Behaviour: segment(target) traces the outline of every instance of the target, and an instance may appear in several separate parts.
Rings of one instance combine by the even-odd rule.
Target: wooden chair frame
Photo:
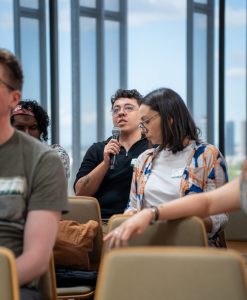
[[[3,299],[6,300],[20,300],[20,294],[18,278],[16,267],[16,264],[14,255],[11,250],[8,249],[4,247],[0,247],[0,254],[6,263],[8,270],[8,274],[9,278],[3,278],[6,277],[6,272],[5,274],[1,273],[2,272],[4,271],[3,266],[0,266],[0,276],[0,280],[1,284],[8,282],[9,284],[9,288],[11,292],[11,297],[8,299]],[[7,288],[6,284],[4,288],[4,289]],[[3,296],[4,295],[1,295],[1,300]]]

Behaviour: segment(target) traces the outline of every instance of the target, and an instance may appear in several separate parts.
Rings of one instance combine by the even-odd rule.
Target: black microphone
[[[119,141],[120,133],[121,131],[119,127],[113,127],[112,132],[112,139],[114,139],[118,141]],[[110,158],[110,169],[113,170],[115,169],[116,157],[116,155],[111,155]]]

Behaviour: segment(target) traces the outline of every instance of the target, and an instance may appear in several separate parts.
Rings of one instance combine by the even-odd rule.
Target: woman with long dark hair
[[[166,88],[162,88],[151,92],[145,96],[139,110],[141,119],[140,126],[148,139],[154,146],[139,156],[135,164],[131,187],[129,203],[125,213],[132,214],[140,211],[144,208],[150,208],[190,194],[206,192],[217,188],[225,184],[228,180],[227,170],[225,160],[219,150],[214,145],[203,143],[199,138],[199,131],[189,111],[181,97],[173,90]],[[229,219],[226,214],[220,214],[203,219],[209,236],[209,244],[217,246],[223,246],[220,241],[219,234],[222,230]]]

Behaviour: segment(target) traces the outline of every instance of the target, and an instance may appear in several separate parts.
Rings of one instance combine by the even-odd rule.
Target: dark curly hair
[[[23,109],[27,109],[32,111],[37,122],[38,123],[38,127],[41,133],[40,138],[41,141],[47,141],[48,139],[48,127],[50,123],[49,117],[47,113],[43,108],[37,101],[33,100],[21,100],[18,105],[20,105]],[[11,116],[11,124],[13,125],[14,120],[14,116]]]
[[[116,100],[120,98],[127,98],[131,99],[132,98],[136,99],[139,106],[141,105],[143,98],[143,96],[135,89],[130,90],[122,89],[118,89],[115,94],[111,97],[111,101],[112,107],[113,109],[113,106]]]

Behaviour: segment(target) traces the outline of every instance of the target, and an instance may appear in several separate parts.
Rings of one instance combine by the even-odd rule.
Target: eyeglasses
[[[6,87],[12,91],[16,90],[16,88],[15,88],[1,79],[0,78],[0,83],[1,83],[6,86]]]
[[[136,111],[139,109],[134,106],[129,104],[126,104],[124,107],[116,106],[112,108],[112,113],[114,116],[118,115],[121,111],[123,108],[123,112],[128,114],[129,113],[134,112],[132,111]]]
[[[138,126],[140,128],[145,132],[147,131],[146,125],[148,125],[152,119],[153,119],[159,115],[159,113],[158,113],[156,114],[155,114],[151,117],[150,118],[140,122]]]

